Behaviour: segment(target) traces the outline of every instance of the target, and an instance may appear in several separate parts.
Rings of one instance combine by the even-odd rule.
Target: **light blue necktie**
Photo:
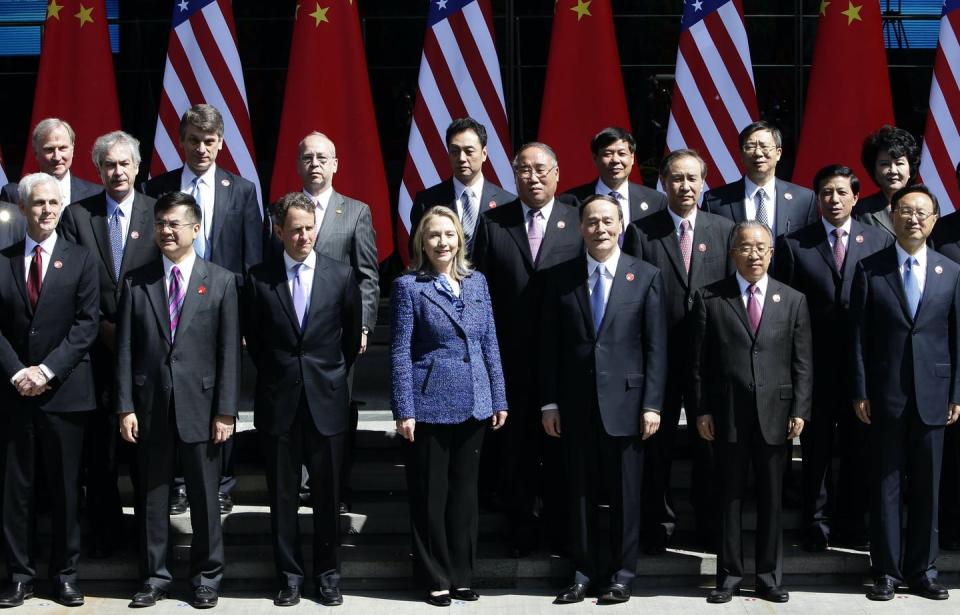
[[[301,278],[301,272],[303,269],[303,263],[299,263],[293,267],[295,275],[293,282],[292,298],[298,321],[302,331],[305,325],[307,306],[307,294]]]
[[[603,264],[599,264],[595,270],[597,279],[594,284],[591,295],[591,311],[592,311],[595,334],[598,334],[602,324],[605,310],[605,299],[604,295],[605,285],[605,269]]]
[[[120,219],[123,213],[118,205],[109,219],[109,237],[112,255],[114,279],[119,283],[123,253],[123,237],[122,224]]]
[[[204,218],[206,214],[201,197],[200,183],[202,179],[195,177],[192,181],[191,194],[199,206],[201,211],[200,232],[193,242],[194,248],[199,258],[206,260],[207,249],[207,241],[204,228],[205,230]]]
[[[919,285],[919,281],[912,270],[912,265],[919,264],[915,257],[910,256],[904,261],[903,278],[904,288],[911,317],[915,318],[921,298],[921,291]]]

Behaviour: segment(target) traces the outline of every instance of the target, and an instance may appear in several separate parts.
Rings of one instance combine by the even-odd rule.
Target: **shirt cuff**
[[[46,365],[40,363],[39,368],[43,373],[46,377],[48,381],[52,381],[55,375]]]
[[[659,414],[661,413],[661,411],[657,409],[651,408],[642,408],[642,412],[653,412]]]
[[[23,374],[27,371],[27,368],[22,368],[11,377],[10,382],[13,386],[20,377]]]
[[[554,403],[549,403],[542,406],[541,410],[542,412],[549,411],[555,411],[559,410],[558,404]]]

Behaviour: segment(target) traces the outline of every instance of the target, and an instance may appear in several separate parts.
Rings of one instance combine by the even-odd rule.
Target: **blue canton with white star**
[[[450,15],[462,10],[466,6],[478,0],[430,0],[430,7],[428,17],[428,27],[431,27],[449,17]]]
[[[686,30],[700,22],[708,14],[715,11],[723,5],[733,0],[684,0],[684,10],[681,25],[681,30]]]
[[[208,5],[213,3],[217,0],[173,0],[173,14],[171,27],[175,28],[191,18],[191,16]]]

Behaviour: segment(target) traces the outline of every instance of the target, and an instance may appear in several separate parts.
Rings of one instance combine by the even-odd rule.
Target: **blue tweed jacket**
[[[466,305],[460,315],[450,300],[435,289],[433,277],[410,273],[397,278],[393,283],[391,328],[392,408],[395,419],[414,418],[419,422],[438,424],[460,424],[472,416],[479,420],[490,418],[494,411],[507,410],[507,405],[499,351],[487,282],[481,273],[475,272],[461,281],[461,298]]]

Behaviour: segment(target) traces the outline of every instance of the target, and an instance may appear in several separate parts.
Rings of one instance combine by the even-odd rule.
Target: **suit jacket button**
[[[750,383],[748,389],[749,387],[749,390],[753,391],[755,387],[753,383]]]
[[[170,386],[168,385],[164,385],[162,388],[162,389],[164,392],[168,392],[170,390]]]
[[[295,384],[299,385],[300,383],[301,385],[301,381],[298,378],[296,381],[295,379]]]
[[[35,328],[31,328],[29,331],[29,335],[37,335],[37,331]]]
[[[463,362],[468,363],[470,363],[470,358],[469,356],[465,356],[464,358],[463,356]]]

